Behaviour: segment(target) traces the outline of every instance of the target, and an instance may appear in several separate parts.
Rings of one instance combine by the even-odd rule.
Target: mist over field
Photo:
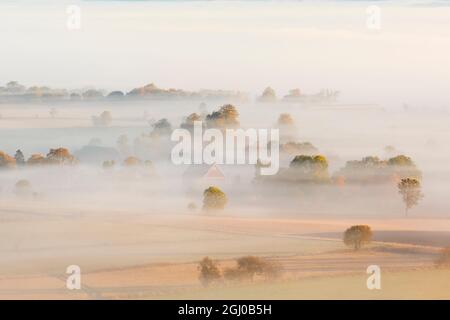
[[[51,298],[87,299],[279,298],[292,299],[339,298],[386,299],[413,298],[448,298],[450,227],[450,203],[447,195],[450,184],[450,79],[450,11],[447,2],[376,2],[381,11],[381,28],[372,31],[367,24],[369,2],[359,1],[248,1],[7,1],[0,3],[0,36],[2,40],[0,67],[0,251],[0,298]],[[279,130],[279,156],[271,155],[279,170],[273,175],[261,174],[268,162],[249,163],[252,143],[245,139],[246,164],[175,164],[172,151],[179,141],[170,138],[180,128],[194,136],[195,123],[201,121],[201,128],[225,135],[228,130]],[[388,272],[381,291],[366,289],[366,268],[373,264]],[[66,290],[66,268],[79,265],[83,276],[81,290]],[[81,28],[70,31],[67,24],[69,4],[80,7]],[[271,149],[275,141],[257,142],[256,150]],[[254,263],[260,271],[251,273],[242,266]],[[223,156],[233,151],[225,144]]]

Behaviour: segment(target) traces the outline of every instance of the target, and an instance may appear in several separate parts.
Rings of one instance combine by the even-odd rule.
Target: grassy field
[[[0,299],[18,298],[31,299],[55,298],[60,299],[162,299],[166,298],[235,299],[259,298],[264,299],[356,299],[450,298],[450,271],[433,268],[440,247],[428,247],[412,243],[375,242],[358,252],[344,246],[341,239],[322,238],[310,235],[342,231],[347,226],[360,222],[372,225],[375,230],[419,230],[435,228],[444,231],[449,230],[446,220],[428,220],[425,226],[422,220],[365,220],[321,218],[309,219],[187,215],[162,215],[134,212],[107,211],[90,209],[88,214],[57,207],[46,207],[44,212],[36,208],[15,206],[13,210],[3,207],[0,231],[8,241],[0,243]],[[247,255],[255,255],[278,261],[284,268],[282,279],[275,283],[262,282],[233,284],[227,283],[219,287],[205,289],[199,284],[197,264],[200,259],[208,255],[217,261],[222,269],[235,264],[235,259]],[[82,290],[72,292],[66,288],[66,268],[70,265],[79,265],[82,272]],[[380,266],[382,271],[382,291],[371,291],[366,288],[367,267],[374,264]]]
[[[234,287],[229,287],[202,289],[187,293],[161,296],[160,299],[450,299],[450,270],[431,269],[425,270],[398,272],[388,272],[382,273],[380,290],[368,290],[366,284],[368,275],[328,276],[275,283],[247,284]]]

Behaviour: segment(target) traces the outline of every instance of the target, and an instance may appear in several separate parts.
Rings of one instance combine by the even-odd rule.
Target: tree
[[[108,99],[119,99],[124,97],[124,93],[121,91],[114,91],[110,92],[107,96]]]
[[[10,156],[6,153],[2,151],[0,151],[0,168],[11,168],[16,166],[16,161],[14,158]]]
[[[94,125],[97,126],[109,126],[112,122],[112,117],[111,112],[107,111],[105,111],[101,113],[100,116],[93,116],[92,119]]]
[[[206,116],[206,122],[208,127],[213,128],[218,128],[222,129],[229,128],[237,128],[240,124],[238,118],[239,114],[235,106],[231,105],[232,104],[228,104],[222,106],[219,110],[211,113]]]
[[[238,269],[242,271],[251,281],[253,281],[254,275],[257,274],[262,274],[264,271],[266,266],[266,262],[261,258],[254,256],[246,256],[238,259],[237,260],[237,265]]]
[[[302,181],[321,182],[329,180],[328,166],[328,162],[325,156],[319,155],[312,156],[304,155],[296,155],[290,164],[290,167],[292,174]]]
[[[127,167],[139,166],[142,165],[142,161],[138,158],[133,156],[129,156],[131,157],[128,157],[124,160],[123,165]]]
[[[113,160],[107,160],[102,163],[102,168],[106,170],[112,169],[115,165],[115,161]]]
[[[27,165],[40,165],[45,164],[46,160],[44,156],[41,154],[32,154],[28,160],[27,161]]]
[[[76,158],[72,155],[70,153],[68,149],[64,148],[59,148],[55,149],[50,149],[49,153],[47,155],[46,159],[47,163],[52,164],[75,164],[76,162]]]
[[[290,114],[286,113],[281,113],[278,119],[278,126],[292,126],[296,123],[295,122],[293,118]]]
[[[21,150],[19,150],[21,149],[17,150],[14,157],[16,161],[16,164],[19,166],[24,166],[25,164],[25,159],[23,154]]]
[[[27,180],[22,179],[22,180],[17,181],[17,182],[15,185],[15,193],[19,196],[27,196],[31,194],[32,192],[31,183]]]
[[[98,99],[103,98],[103,95],[101,91],[93,89],[88,89],[90,90],[84,91],[82,95],[84,99]]]
[[[404,155],[398,155],[398,156],[391,158],[387,160],[387,165],[391,171],[391,175],[398,177],[400,179],[406,178],[410,178],[421,179],[422,175],[421,171],[417,167],[411,158]]]
[[[270,261],[260,257],[252,256],[244,256],[236,260],[236,267],[232,268],[228,268],[224,270],[224,278],[228,280],[239,280],[248,279],[253,281],[255,275],[264,275],[266,279],[274,279],[280,276],[282,269],[281,265],[274,261]]]
[[[265,88],[258,100],[261,102],[276,102],[277,99],[275,90],[273,88],[269,87],[268,87],[266,88]]]
[[[154,134],[163,135],[170,135],[172,132],[172,127],[169,121],[165,118],[159,120],[152,125]]]
[[[408,216],[408,210],[419,203],[423,196],[421,189],[421,184],[419,180],[414,178],[403,178],[398,185],[399,192],[405,204],[405,215]]]
[[[180,127],[187,130],[193,130],[194,126],[194,122],[198,121],[202,121],[202,120],[201,116],[196,113],[191,113],[186,119],[184,123],[182,123]]]
[[[211,186],[205,190],[204,189],[203,209],[206,210],[211,210],[224,209],[226,205],[228,200],[224,192],[222,192],[219,188],[214,186]]]
[[[198,269],[200,272],[199,279],[203,286],[207,287],[208,286],[213,282],[217,281],[221,279],[221,274],[217,263],[208,257],[205,257],[199,262]]]
[[[371,228],[367,225],[354,225],[347,229],[344,234],[343,240],[345,244],[346,245],[352,247],[356,250],[360,250],[361,246],[370,242],[372,238],[373,234]]]

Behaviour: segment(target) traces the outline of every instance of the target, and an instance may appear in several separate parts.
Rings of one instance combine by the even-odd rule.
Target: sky
[[[15,80],[27,85],[48,85],[54,87],[77,88],[91,86],[108,90],[127,90],[152,82],[164,88],[171,87],[195,90],[203,88],[241,90],[256,94],[270,84],[281,96],[292,88],[299,87],[303,92],[312,93],[324,88],[331,88],[341,91],[343,99],[350,102],[373,103],[408,103],[420,105],[450,106],[450,7],[439,5],[413,5],[409,3],[342,1],[327,2],[265,1],[80,1],[22,1],[0,1],[0,84]],[[381,10],[380,31],[367,28],[367,7],[375,3]],[[70,15],[66,12],[68,5],[77,5],[81,10],[81,30],[69,30],[66,25]]]

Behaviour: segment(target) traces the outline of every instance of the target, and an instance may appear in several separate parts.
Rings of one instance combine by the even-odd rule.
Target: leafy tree
[[[104,111],[99,115],[101,116],[93,116],[92,119],[94,125],[97,126],[109,126],[112,122],[112,116],[110,111]]]
[[[50,149],[49,153],[48,153],[46,158],[46,162],[50,164],[75,164],[76,160],[74,156],[70,154],[69,150],[65,148],[58,148],[56,149]]]
[[[223,106],[217,111],[211,113],[206,116],[206,122],[208,127],[213,128],[219,128],[223,129],[228,128],[236,128],[240,125],[238,120],[239,114],[235,106],[231,105],[232,104],[228,104]]]
[[[204,190],[203,209],[206,210],[213,210],[224,209],[226,205],[228,200],[227,197],[224,192],[219,189],[219,188],[214,186],[210,186],[210,187]]]
[[[17,150],[14,157],[17,165],[20,166],[24,166],[25,164],[25,159],[23,154],[21,150],[19,150],[21,149]]]
[[[14,158],[10,156],[6,153],[2,151],[0,151],[0,168],[11,168],[16,166],[16,161]]]
[[[253,281],[254,275],[263,273],[266,265],[265,261],[261,258],[254,256],[247,256],[237,259],[237,261],[238,269],[248,276],[249,279]]]
[[[199,262],[198,269],[200,272],[199,279],[203,286],[207,287],[208,286],[212,283],[220,280],[221,278],[221,273],[220,271],[217,263],[208,257],[205,257]]]
[[[293,118],[290,114],[286,113],[281,113],[278,119],[278,125],[281,126],[292,126],[296,123],[295,122]]]
[[[354,225],[347,229],[344,234],[343,240],[345,244],[346,245],[352,247],[356,250],[360,250],[361,246],[370,242],[373,234],[371,228],[367,225]]]
[[[27,180],[23,179],[18,181],[17,182],[15,185],[15,193],[19,196],[27,196],[31,194],[32,192],[31,183]]]
[[[403,166],[413,166],[415,165],[411,158],[404,155],[398,155],[398,156],[391,158],[388,161],[388,165]]]
[[[172,126],[166,118],[164,118],[159,120],[152,125],[153,129],[153,133],[159,135],[170,135],[172,132]]]
[[[321,182],[329,180],[328,166],[328,162],[325,156],[319,155],[312,156],[304,155],[296,155],[290,164],[290,169],[297,179],[304,181]]]
[[[274,89],[270,87],[266,87],[268,88],[265,88],[258,100],[261,102],[274,102],[277,100],[276,93]]]
[[[108,169],[112,169],[115,165],[115,161],[113,160],[107,160],[102,163],[102,168],[106,170]]]
[[[258,257],[254,256],[244,256],[236,260],[237,265],[233,268],[229,268],[225,269],[224,274],[224,278],[228,280],[238,280],[249,279],[253,281],[255,275],[264,275],[266,279],[274,279],[280,276],[282,269],[281,265],[273,261],[269,261],[263,258]]]
[[[131,157],[128,157],[124,160],[123,165],[127,167],[131,167],[138,166],[142,164],[142,161],[138,158],[133,156],[129,156]]]
[[[84,91],[82,95],[84,99],[98,99],[103,98],[103,95],[101,91],[93,89],[88,89],[90,90]]]
[[[286,100],[293,99],[297,99],[301,97],[302,95],[301,90],[298,88],[294,88],[296,89],[291,89],[288,94],[283,98]]]
[[[108,99],[119,99],[124,97],[124,93],[121,91],[114,91],[110,92],[107,96]]]
[[[421,179],[422,175],[421,171],[417,167],[415,163],[413,162],[411,158],[404,155],[398,155],[398,156],[391,158],[387,160],[387,164],[391,171],[391,175],[396,176],[400,180],[404,178],[410,178]]]
[[[193,130],[194,126],[194,122],[198,121],[202,121],[202,120],[201,116],[196,113],[191,113],[186,119],[184,123],[182,123],[180,127],[187,130]]]
[[[41,154],[32,154],[28,160],[27,161],[27,165],[41,165],[45,164],[46,160],[46,158]]]
[[[414,178],[403,178],[398,185],[398,189],[401,196],[405,204],[405,215],[408,216],[408,210],[419,203],[423,196],[421,189],[421,184],[419,180]]]

